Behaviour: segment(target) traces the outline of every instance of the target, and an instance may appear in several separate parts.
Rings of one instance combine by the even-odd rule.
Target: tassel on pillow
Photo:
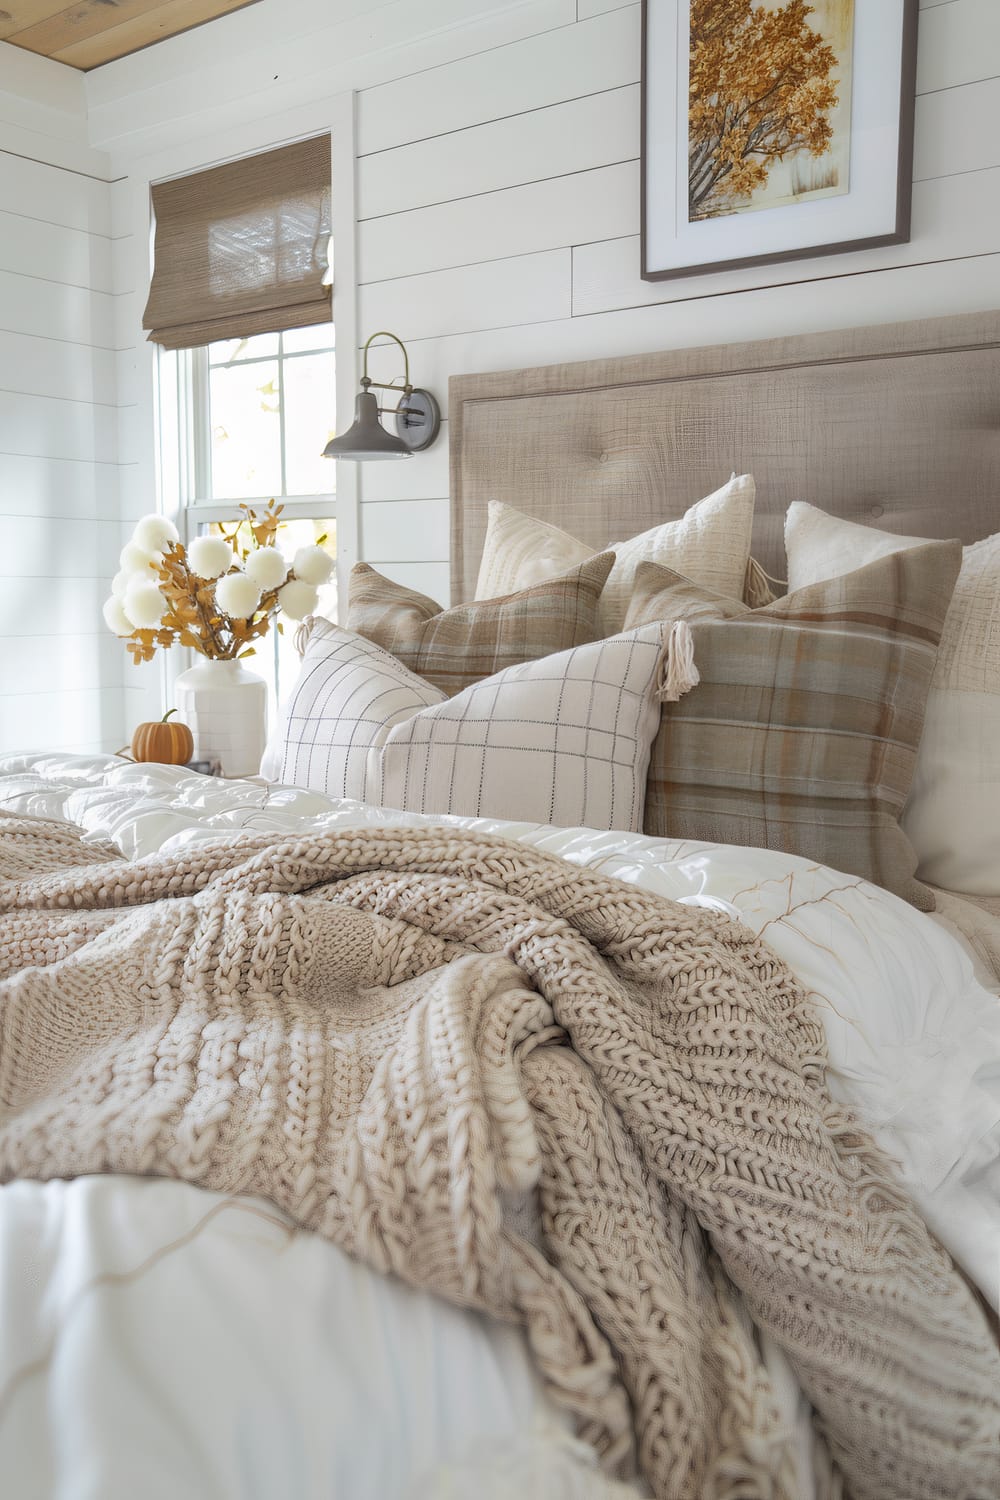
[[[299,625],[295,633],[294,640],[295,648],[300,657],[304,656],[310,635],[316,622],[316,618],[310,615],[305,617]]]
[[[775,602],[778,596],[774,594],[770,587],[771,582],[784,586],[786,581],[771,578],[757,561],[751,556],[748,561],[745,573],[743,602],[753,609],[763,608]]]
[[[661,670],[661,679],[658,691],[659,701],[668,703],[675,702],[700,683],[700,675],[695,664],[693,637],[687,620],[677,620],[671,628]]]

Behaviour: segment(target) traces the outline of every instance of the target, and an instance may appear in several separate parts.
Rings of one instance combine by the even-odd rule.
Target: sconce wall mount
[[[356,398],[355,421],[346,433],[327,444],[322,456],[358,461],[406,458],[429,447],[438,436],[441,424],[440,409],[434,396],[426,390],[414,387],[410,381],[408,354],[402,341],[392,333],[381,331],[371,335],[364,346],[361,392]],[[404,383],[402,388],[392,383],[375,381],[368,375],[368,354],[373,341],[386,338],[397,344],[404,356]],[[401,399],[396,407],[381,407],[372,387],[401,393]],[[394,416],[395,433],[391,432],[380,421],[381,415]]]

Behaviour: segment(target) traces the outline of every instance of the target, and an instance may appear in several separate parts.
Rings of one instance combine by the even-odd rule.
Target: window
[[[331,140],[324,133],[151,185],[155,229],[152,277],[142,321],[159,350],[157,366],[161,495],[166,510],[177,515],[184,540],[238,519],[240,502],[264,506],[271,497],[283,502],[286,528],[278,540],[289,561],[298,546],[321,538],[332,553],[336,547],[335,464],[319,457],[332,432],[335,407],[335,348],[331,312]],[[273,710],[298,662],[291,640],[271,630],[251,663],[271,683]],[[327,613],[337,608],[334,585],[324,590],[319,606]]]
[[[176,509],[185,541],[238,518],[240,502],[263,507],[272,496],[285,505],[279,545],[290,561],[297,547],[320,540],[334,557],[336,546],[335,463],[320,456],[335,427],[335,339],[330,322],[173,352],[159,351],[160,465],[166,508]],[[288,690],[299,665],[289,621],[282,634],[272,629],[247,665],[270,683],[273,710]],[[321,592],[320,613],[336,618],[336,577]]]

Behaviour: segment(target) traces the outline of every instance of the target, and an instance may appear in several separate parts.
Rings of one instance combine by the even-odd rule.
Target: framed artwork
[[[655,280],[903,242],[909,239],[918,0],[690,0],[643,0],[642,81],[642,277]]]

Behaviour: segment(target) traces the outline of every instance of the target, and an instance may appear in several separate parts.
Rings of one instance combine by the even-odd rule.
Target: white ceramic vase
[[[257,774],[266,743],[267,689],[264,680],[248,670],[238,661],[221,661],[199,658],[196,664],[178,677],[175,686],[175,700],[179,718],[190,727],[194,741],[193,760],[219,764],[223,776],[232,778]]]

